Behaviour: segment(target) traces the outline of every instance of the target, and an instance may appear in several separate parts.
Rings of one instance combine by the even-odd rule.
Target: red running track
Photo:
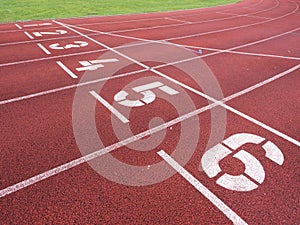
[[[299,205],[300,95],[300,11],[300,2],[280,0],[245,0],[235,4],[209,8],[170,12],[116,16],[20,22],[0,25],[0,105],[1,125],[0,214],[2,224],[228,224],[297,224],[300,219]]]

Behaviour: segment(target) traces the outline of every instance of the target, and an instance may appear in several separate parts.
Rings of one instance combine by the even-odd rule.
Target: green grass
[[[0,0],[0,22],[11,22],[21,20],[32,20],[52,18],[60,18],[79,17],[95,15],[109,15],[118,14],[139,13],[161,11],[165,11],[196,8],[212,6],[236,2],[239,0]]]

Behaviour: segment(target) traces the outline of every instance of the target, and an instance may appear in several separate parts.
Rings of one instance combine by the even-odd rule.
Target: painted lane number
[[[65,45],[66,46],[62,46],[58,43],[52,44],[49,46],[51,49],[60,50],[73,48],[77,48],[84,47],[88,46],[88,43],[83,41],[74,41],[74,43]]]
[[[142,99],[134,100],[130,100],[126,98],[130,95],[126,91],[122,90],[119,92],[114,96],[114,100],[119,104],[123,106],[130,107],[138,107],[146,105],[151,103],[156,99],[156,95],[155,94],[152,90],[154,89],[158,89],[170,95],[175,95],[179,93],[179,92],[175,90],[170,87],[165,85],[160,82],[154,82],[152,83],[151,83],[132,88],[132,90],[143,95]]]
[[[67,31],[63,30],[57,30],[54,32],[33,32],[33,35],[37,37],[42,37],[44,35],[60,35],[67,34]]]
[[[258,184],[262,184],[265,178],[265,172],[263,167],[261,164],[254,156],[242,149],[232,156],[238,159],[245,165],[245,175],[243,174],[235,176],[225,173],[216,180],[217,184],[225,188],[230,190],[244,192],[253,190],[258,188]],[[259,136],[252,134],[244,133],[240,133],[231,136],[225,140],[221,143],[206,151],[201,160],[201,164],[204,171],[208,177],[212,178],[217,176],[222,171],[219,165],[219,162],[245,144],[250,143],[256,144],[260,144],[266,139]],[[266,157],[278,165],[282,165],[284,161],[284,157],[280,149],[274,144],[270,141],[267,141],[262,147],[265,152],[265,157]]]

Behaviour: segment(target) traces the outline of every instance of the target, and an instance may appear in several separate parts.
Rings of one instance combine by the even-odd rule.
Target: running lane
[[[298,2],[268,0],[246,1],[235,4],[212,8],[162,13],[71,19],[52,21],[36,21],[0,25],[1,31],[9,31],[10,38],[0,33],[1,48],[0,81],[1,148],[0,185],[0,207],[2,223],[52,223],[113,224],[120,223],[143,224],[183,224],[295,224],[299,221],[298,162],[300,145],[299,140],[299,62],[298,35],[300,26]],[[191,78],[191,74],[200,74],[202,79]],[[68,31],[57,34],[49,33],[58,30]]]

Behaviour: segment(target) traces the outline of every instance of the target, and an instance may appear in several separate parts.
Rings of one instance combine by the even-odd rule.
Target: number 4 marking
[[[149,104],[153,102],[156,98],[156,96],[152,89],[159,89],[167,94],[171,95],[175,95],[179,93],[179,92],[175,90],[170,87],[165,85],[160,82],[154,82],[152,83],[151,83],[132,88],[132,90],[143,95],[143,98],[138,100],[131,100],[127,99],[128,94],[129,95],[127,91],[122,90],[119,92],[114,96],[114,100],[120,104],[121,105],[128,107],[138,107],[146,105],[144,104]]]

